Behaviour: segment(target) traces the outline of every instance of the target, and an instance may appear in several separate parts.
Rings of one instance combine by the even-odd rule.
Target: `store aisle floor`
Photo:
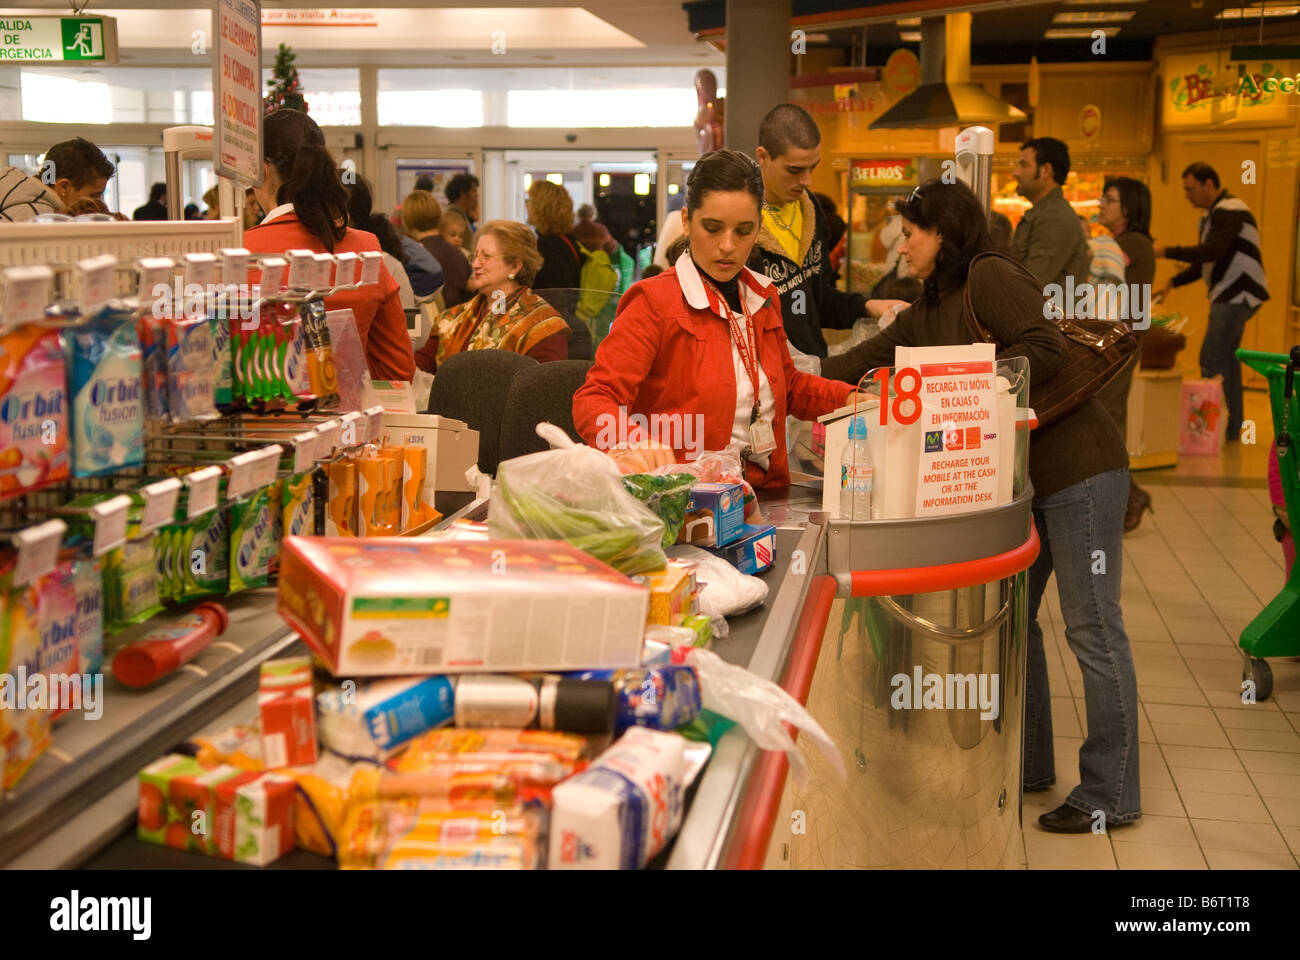
[[[1250,706],[1242,703],[1239,633],[1284,584],[1282,551],[1271,535],[1273,517],[1257,451],[1233,445],[1219,469],[1185,458],[1178,470],[1139,474],[1139,482],[1151,492],[1155,511],[1124,542],[1123,611],[1137,665],[1143,819],[1105,835],[1067,836],[1048,834],[1037,825],[1038,815],[1058,805],[1075,784],[1084,710],[1080,671],[1065,642],[1056,590],[1049,585],[1041,615],[1048,655],[1056,738],[1057,784],[1052,791],[1024,796],[1024,831],[1029,869],[1300,869],[1300,660],[1271,660],[1275,692],[1270,700]]]

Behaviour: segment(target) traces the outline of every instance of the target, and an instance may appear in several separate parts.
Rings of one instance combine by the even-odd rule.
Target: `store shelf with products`
[[[1085,166],[1070,170],[1062,191],[1076,213],[1088,219],[1090,236],[1107,235],[1106,229],[1097,222],[1097,213],[1106,178],[1123,176],[1146,182],[1146,170],[1144,161],[1137,159],[1130,162],[1119,162],[1097,166]],[[994,161],[992,192],[992,209],[1008,217],[1014,230],[1023,215],[1033,204],[1017,193],[1017,182],[1008,161],[999,158]]]

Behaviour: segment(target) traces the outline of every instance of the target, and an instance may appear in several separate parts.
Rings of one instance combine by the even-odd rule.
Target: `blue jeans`
[[[1104,472],[1033,503],[1033,516],[1041,543],[1040,555],[1028,571],[1029,607],[1024,768],[1023,783],[1028,790],[1048,786],[1055,781],[1054,750],[1047,668],[1038,611],[1049,576],[1055,570],[1067,644],[1078,660],[1083,680],[1086,711],[1086,737],[1079,753],[1080,782],[1064,803],[1088,814],[1101,809],[1108,823],[1124,823],[1140,818],[1138,707],[1135,670],[1120,608],[1122,523],[1130,487],[1127,469]]]
[[[1243,416],[1242,372],[1241,364],[1234,355],[1240,345],[1245,324],[1259,308],[1243,303],[1211,303],[1208,324],[1199,359],[1203,378],[1223,375],[1223,389],[1227,411],[1227,439],[1232,440],[1239,439]]]

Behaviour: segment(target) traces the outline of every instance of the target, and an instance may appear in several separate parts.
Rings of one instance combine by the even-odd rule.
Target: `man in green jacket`
[[[1057,283],[1068,309],[1073,298],[1065,295],[1068,277],[1073,276],[1075,286],[1088,280],[1090,257],[1088,247],[1079,226],[1078,217],[1062,192],[1070,167],[1068,148],[1062,141],[1049,137],[1030,139],[1022,145],[1015,173],[1019,193],[1034,205],[1023,215],[1012,238],[1012,247],[1016,256],[1044,287]]]

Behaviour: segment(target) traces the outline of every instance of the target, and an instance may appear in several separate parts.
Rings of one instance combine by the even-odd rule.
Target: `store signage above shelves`
[[[379,12],[374,10],[344,9],[330,8],[328,9],[282,9],[261,11],[261,22],[263,26],[285,27],[377,27],[379,23]]]
[[[3,15],[0,19],[0,62],[58,62],[62,61],[116,63],[118,59],[117,20],[107,17],[21,16]]]
[[[217,39],[213,55],[213,81],[215,114],[213,156],[215,172],[248,185],[260,185],[262,181],[262,122],[261,17],[260,0],[217,0],[213,12],[213,36]]]
[[[891,158],[876,160],[852,160],[850,168],[850,187],[906,187],[915,186],[918,182],[918,171],[912,158]]]

